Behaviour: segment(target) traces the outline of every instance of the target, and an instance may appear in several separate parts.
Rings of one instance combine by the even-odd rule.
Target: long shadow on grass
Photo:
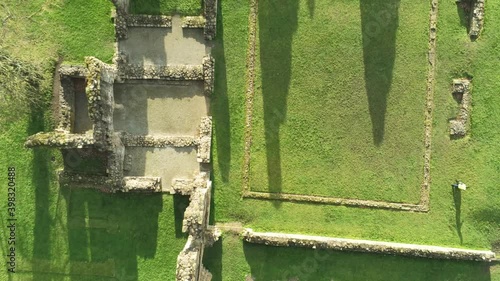
[[[212,109],[213,107],[212,114],[214,119],[215,135],[215,139],[217,151],[217,159],[219,170],[221,174],[222,181],[227,182],[229,177],[229,172],[231,160],[231,138],[230,121],[229,104],[227,90],[226,62],[225,58],[224,43],[223,16],[222,9],[219,6],[218,13],[217,38],[212,53],[215,59],[215,94],[211,97]]]
[[[432,280],[458,280],[491,281],[490,270],[488,263],[466,262],[400,257],[374,254],[356,253],[296,248],[268,247],[268,246],[243,243],[244,251],[246,260],[250,266],[252,275],[257,280],[310,280],[325,281],[336,280],[363,281],[368,280],[372,281],[403,280],[423,281]]]
[[[281,192],[282,188],[282,180],[280,146],[280,126],[286,121],[287,105],[287,97],[289,93],[291,74],[292,40],[298,24],[298,18],[299,0],[265,0],[259,2],[258,14],[259,30],[260,61],[262,76],[262,89],[264,113],[265,139],[267,158],[267,167],[269,191],[275,193]],[[274,202],[279,205],[279,200]]]
[[[456,214],[455,212],[456,224],[456,229],[460,240],[460,244],[463,244],[462,227],[463,223],[461,217],[461,210],[462,196],[461,192],[458,188],[452,187],[455,208]]]
[[[45,148],[37,148],[33,150],[32,173],[32,177],[31,181],[35,192],[35,213],[34,238],[32,262],[33,266],[33,278],[36,280],[43,278],[44,274],[39,273],[47,270],[42,264],[49,264],[51,257],[51,241],[50,232],[52,223],[49,211],[50,179],[49,167],[50,155],[49,151]],[[44,130],[44,108],[32,106],[31,110],[30,122],[26,134],[31,135]]]
[[[145,259],[153,259],[156,255],[158,228],[158,217],[162,209],[162,194],[149,195],[139,194],[105,194],[92,190],[62,188],[61,191],[66,201],[67,209],[67,219],[69,254],[69,267],[72,280],[82,280],[82,276],[91,280],[99,280],[113,277],[119,280],[138,280],[138,257]]]
[[[396,49],[395,42],[399,19],[398,13],[400,0],[361,0],[360,5],[362,30],[363,52],[365,71],[365,83],[372,125],[373,143],[378,146],[382,144],[384,138],[385,122],[385,116],[387,105],[387,97],[391,87]]]
[[[205,249],[203,260],[203,264],[212,274],[213,281],[222,281],[222,265],[223,259],[222,261],[223,249],[223,237],[220,237],[218,241],[214,243],[212,247],[209,247]]]

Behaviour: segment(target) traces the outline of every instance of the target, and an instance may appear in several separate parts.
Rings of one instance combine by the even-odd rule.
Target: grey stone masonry
[[[244,241],[252,243],[262,244],[270,246],[291,247],[302,247],[316,249],[328,249],[342,251],[350,251],[382,254],[397,255],[415,257],[439,259],[461,260],[491,262],[495,259],[495,253],[488,251],[471,250],[433,246],[374,241],[324,237],[293,234],[275,233],[267,233],[255,232],[251,229],[246,229],[243,235]]]
[[[470,19],[470,23],[469,36],[473,39],[479,37],[484,25],[484,12],[485,0],[473,0]]]
[[[452,85],[453,88],[452,93],[456,99],[460,102],[459,112],[455,120],[451,120],[449,125],[450,127],[450,135],[456,137],[464,137],[467,133],[469,129],[470,125],[470,114],[472,97],[471,96],[471,82],[467,79],[454,79]]]

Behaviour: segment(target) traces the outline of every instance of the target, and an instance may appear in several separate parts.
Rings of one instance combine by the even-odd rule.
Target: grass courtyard
[[[413,202],[417,199],[422,177],[423,134],[429,1],[387,1],[399,6],[371,5],[382,1],[334,1],[335,5],[325,0],[278,1],[262,0],[259,4],[257,78],[254,109],[251,186],[253,190]],[[249,4],[247,0],[229,0],[220,2],[218,32],[213,52],[216,62],[216,87],[212,102],[214,128],[212,157],[214,189],[212,219],[213,223],[238,221],[256,230],[298,233],[482,249],[489,249],[500,240],[500,217],[498,185],[500,181],[500,131],[499,60],[500,35],[494,27],[499,26],[500,3],[487,0],[485,30],[477,42],[470,42],[453,1],[440,1],[438,24],[438,61],[433,119],[430,213],[417,213],[241,198],[244,138]],[[22,145],[28,134],[52,128],[49,103],[12,123],[1,123],[0,148],[2,170],[13,164],[17,169],[18,249],[19,272],[9,276],[1,269],[0,280],[173,280],[176,259],[186,240],[180,232],[182,213],[188,202],[181,197],[104,194],[95,191],[60,188],[56,180],[56,170],[62,167],[62,158],[57,150],[26,150]],[[416,259],[340,252],[319,252],[296,248],[275,248],[243,243],[239,237],[226,234],[206,252],[205,264],[217,280],[242,280],[250,274],[258,280],[286,280],[295,276],[305,280],[500,280],[500,267],[474,263]],[[66,62],[81,63],[85,55],[93,55],[109,63],[113,54],[113,28],[109,18],[110,1],[26,1],[7,0],[5,4],[16,17],[7,24],[0,45],[14,55],[44,66],[53,64],[61,54]],[[472,134],[463,140],[449,140],[447,122],[457,114],[457,106],[450,93],[451,79],[466,75],[473,76]],[[374,12],[390,10],[389,25],[365,47],[364,39],[372,37],[363,30],[372,27]],[[168,1],[177,8],[162,8],[164,14],[176,10],[185,13],[197,12],[198,1]],[[458,177],[471,187],[459,197],[453,195],[450,185]],[[42,93],[50,100],[51,88],[45,88]],[[0,246],[5,249],[5,235],[2,230]],[[166,1],[148,1],[160,8]],[[6,214],[2,211],[0,218],[4,228]],[[0,198],[7,198],[6,189],[1,189]],[[143,5],[134,12],[149,12]]]
[[[424,1],[362,1],[316,1],[313,8],[304,1],[296,1],[286,6],[284,1],[260,1],[258,12],[257,73],[254,106],[253,138],[250,167],[250,191],[276,192],[413,203],[418,203],[423,176],[424,134],[424,110],[426,93],[428,34],[430,2]],[[340,24],[328,24],[333,20]]]

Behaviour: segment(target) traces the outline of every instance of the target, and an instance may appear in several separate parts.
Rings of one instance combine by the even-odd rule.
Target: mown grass
[[[315,7],[310,9],[306,1],[259,1],[257,75],[254,110],[253,137],[251,156],[250,189],[255,191],[276,192],[414,203],[418,203],[423,176],[424,132],[424,112],[427,70],[428,28],[430,4],[425,1],[416,2],[406,1],[339,1],[333,6],[330,1],[315,0]],[[326,24],[331,21],[342,24]]]
[[[17,266],[15,274],[8,275],[4,266],[0,272],[0,280],[170,280],[175,274],[176,257],[186,243],[186,237],[180,230],[184,210],[188,203],[187,198],[158,195],[151,196],[134,194],[104,194],[91,190],[81,190],[59,187],[57,180],[57,170],[62,168],[64,161],[60,151],[45,149],[25,149],[23,144],[27,136],[42,131],[52,131],[54,123],[50,111],[52,88],[51,81],[44,81],[38,94],[43,95],[45,103],[23,115],[18,114],[12,122],[0,124],[0,168],[6,173],[1,185],[7,187],[7,167],[14,166],[17,172],[16,209],[17,220],[16,245]],[[6,49],[9,53],[42,68],[48,74],[43,78],[51,80],[55,62],[61,55],[65,63],[83,64],[83,57],[91,55],[110,63],[113,53],[113,27],[109,17],[112,5],[109,1],[22,1],[11,0],[4,2],[1,10],[2,20],[10,11],[11,16],[2,27],[1,47]],[[7,237],[5,231],[0,231],[2,255],[6,261]],[[2,210],[0,217],[2,229],[6,229],[6,210]],[[0,197],[7,199],[7,188],[1,188]],[[13,115],[17,112],[2,112],[2,115]],[[92,165],[83,161],[80,165]]]
[[[433,260],[382,255],[293,248],[272,247],[247,243],[242,241],[238,236],[224,235],[221,240],[215,244],[213,248],[207,249],[204,262],[213,274],[213,280],[245,280],[246,276],[251,276],[257,280],[277,280],[281,281],[294,280],[306,280],[329,281],[333,280],[344,281],[364,281],[409,280],[413,281],[440,280],[483,281],[500,280],[491,274],[487,264],[439,260]]]
[[[256,230],[310,234],[470,248],[489,249],[500,238],[499,197],[497,190],[499,179],[500,132],[496,128],[500,118],[500,97],[497,93],[500,74],[495,57],[500,41],[500,36],[494,27],[500,24],[496,18],[487,16],[483,36],[476,42],[470,42],[453,2],[440,1],[438,24],[438,57],[436,87],[434,102],[432,150],[432,181],[429,213],[415,213],[312,204],[246,199],[241,199],[244,135],[245,81],[246,52],[248,47],[248,17],[249,7],[245,1],[224,1],[219,17],[222,23],[219,27],[214,54],[217,62],[224,61],[224,65],[217,64],[215,94],[212,98],[212,110],[214,117],[214,200],[215,222],[239,221]],[[456,116],[458,107],[451,94],[451,79],[467,74],[473,75],[472,135],[465,139],[451,141],[448,134],[448,119]],[[223,246],[221,264],[214,263],[210,270],[222,267],[222,280],[238,279],[250,272],[248,261],[243,260],[241,250],[233,252],[229,249],[238,245],[230,244],[227,248]],[[474,276],[466,275],[462,278],[456,266],[445,266],[443,276],[449,275],[451,280],[475,280]],[[460,179],[468,184],[470,188],[459,196],[454,196],[450,184],[456,179]],[[487,13],[492,14],[500,12],[500,4],[489,1],[486,7]],[[303,115],[319,112],[329,104],[312,108],[306,103]],[[498,268],[491,268],[491,280],[500,280]],[[394,266],[395,274],[407,272],[408,268]],[[366,131],[357,133],[373,137],[372,128],[368,126]],[[259,265],[250,271],[260,277]],[[388,100],[387,116],[391,115],[392,106]],[[355,280],[358,272],[353,269],[353,277],[344,280]],[[317,87],[318,81],[311,81],[310,87]],[[311,143],[320,143],[312,134]],[[307,1],[320,7],[320,1]],[[385,185],[372,190],[377,194]],[[287,109],[293,105],[289,95]],[[317,280],[329,280],[327,274]],[[359,100],[366,107],[367,98]],[[417,122],[423,126],[423,118],[419,117]],[[310,21],[308,13],[302,21]],[[410,274],[402,280],[412,280]],[[402,1],[402,7],[411,1]],[[322,54],[315,49],[309,52]],[[296,250],[306,256],[306,251]],[[318,40],[312,36],[307,40]],[[291,87],[296,82],[290,80]],[[414,110],[406,114],[418,113]],[[265,122],[255,118],[255,122]],[[291,24],[285,20],[283,25]],[[390,134],[388,126],[385,133]],[[333,75],[342,79],[342,75]],[[266,171],[260,177],[268,175]],[[263,265],[263,272],[268,272]],[[369,144],[374,144],[371,138]],[[286,27],[272,27],[278,29]]]
[[[129,11],[134,14],[151,14],[155,15],[164,14],[170,14],[193,15],[199,15],[202,10],[202,0],[137,0],[131,0],[130,2]]]

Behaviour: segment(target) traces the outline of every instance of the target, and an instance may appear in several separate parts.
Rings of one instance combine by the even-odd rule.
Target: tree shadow
[[[156,255],[158,227],[158,216],[162,209],[162,198],[161,194],[146,195],[142,194],[105,194],[92,190],[61,188],[61,192],[65,198],[67,210],[67,217],[69,256],[69,263],[71,280],[82,280],[82,276],[91,280],[96,280],[108,278],[115,278],[119,280],[138,280],[138,269],[137,256],[146,259],[153,259]]]
[[[290,247],[274,247],[245,243],[243,247],[246,261],[250,266],[252,276],[257,280],[315,280],[319,281],[342,280],[358,281],[412,280],[416,281],[439,280],[462,280],[491,281],[490,267],[488,263],[415,258],[375,254],[318,250]]]
[[[267,157],[267,171],[269,191],[275,193],[281,192],[282,188],[282,179],[280,145],[280,126],[286,121],[287,105],[287,97],[289,93],[289,89],[291,76],[292,40],[298,24],[298,18],[299,0],[265,0],[259,2],[258,12],[260,52],[260,61],[262,76],[262,90],[264,115],[265,141]],[[279,206],[279,201],[273,200],[275,206]]]
[[[452,187],[453,199],[454,199],[455,213],[456,229],[460,240],[460,244],[463,244],[463,240],[462,231],[463,222],[461,219],[461,202],[462,204],[461,192],[458,188]]]
[[[35,190],[35,223],[33,233],[34,237],[33,248],[33,278],[37,280],[42,279],[45,274],[38,274],[44,270],[42,263],[35,262],[41,260],[48,261],[51,257],[51,220],[49,207],[50,203],[50,175],[49,171],[50,153],[47,148],[36,148],[32,150],[33,155],[32,166],[32,176],[31,183]],[[31,106],[30,111],[30,119],[27,131],[27,135],[31,135],[45,130],[44,118],[45,120],[44,108]]]
[[[160,0],[131,0],[129,3],[129,12],[133,14],[142,14],[157,15],[161,15]]]
[[[226,62],[225,57],[224,44],[223,13],[218,1],[218,16],[217,35],[214,47],[212,50],[212,54],[215,60],[215,86],[214,94],[211,98],[211,104],[215,133],[215,140],[217,151],[217,158],[218,166],[223,183],[229,181],[229,173],[231,161],[231,133],[230,120],[229,103],[227,89]]]
[[[457,13],[457,14],[460,20],[460,25],[464,27],[466,29],[467,33],[468,34],[469,34],[470,28],[470,24],[471,10],[473,1],[467,0],[456,1]]]
[[[362,29],[363,53],[365,72],[365,84],[372,126],[373,141],[376,146],[380,146],[384,140],[385,121],[385,117],[387,105],[387,97],[391,88],[396,50],[395,40],[399,22],[399,8],[400,0],[360,0],[361,21]]]

